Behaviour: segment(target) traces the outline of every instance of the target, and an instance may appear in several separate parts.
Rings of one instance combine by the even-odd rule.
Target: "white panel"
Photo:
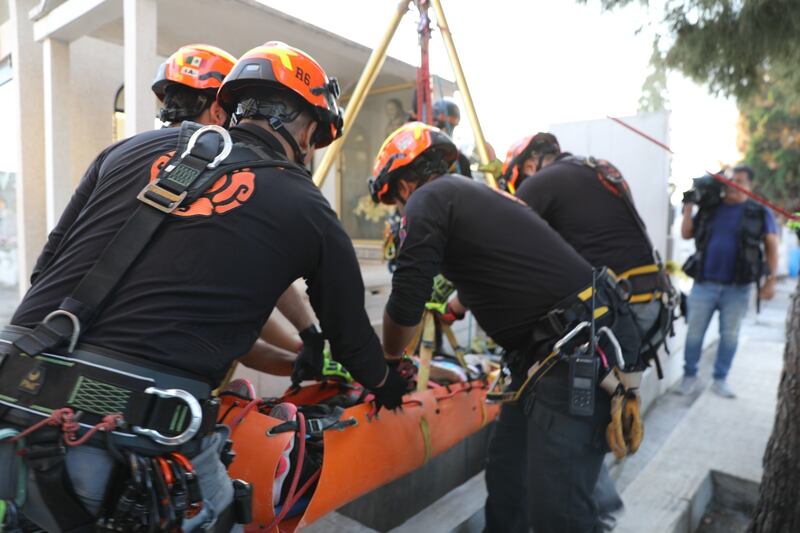
[[[153,129],[156,100],[150,88],[158,64],[156,52],[157,38],[157,6],[155,0],[124,0],[124,44],[125,100],[125,132],[127,136]]]
[[[43,42],[44,129],[45,153],[45,176],[47,207],[46,218],[48,231],[53,229],[70,198],[72,191],[70,156],[70,131],[69,126],[71,110],[70,101],[71,94],[70,73],[70,44],[47,37]]]
[[[576,155],[591,156],[609,160],[619,169],[630,185],[637,208],[647,226],[651,240],[666,260],[669,211],[670,207],[668,189],[671,155],[666,151],[609,119],[553,124],[548,130],[558,137],[562,149]],[[621,118],[627,123],[664,143],[669,143],[669,112],[656,112]]]

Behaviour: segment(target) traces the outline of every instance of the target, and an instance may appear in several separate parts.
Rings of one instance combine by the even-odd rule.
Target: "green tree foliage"
[[[650,61],[651,67],[651,71],[645,80],[642,87],[642,94],[639,101],[639,112],[650,112],[659,111],[667,108],[668,104],[667,83],[667,78],[663,55],[660,51],[659,46],[659,38],[655,37],[653,44],[653,48]]]
[[[800,95],[793,84],[784,77],[765,83],[757,94],[738,103],[741,114],[740,143],[746,162],[754,168],[757,178],[755,185],[757,191],[792,211],[800,210]]]
[[[749,164],[756,169],[758,190],[775,201],[795,209],[800,207],[800,51],[800,0],[575,0],[581,3],[597,3],[609,10],[635,3],[645,5],[658,3],[664,6],[664,18],[659,22],[651,64],[653,70],[645,82],[639,108],[646,110],[654,109],[663,102],[662,80],[666,79],[666,69],[676,69],[695,81],[706,85],[712,93],[736,98],[742,116],[741,147]]]

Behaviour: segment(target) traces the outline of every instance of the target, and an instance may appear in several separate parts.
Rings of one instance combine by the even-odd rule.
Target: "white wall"
[[[70,43],[70,53],[72,101],[72,112],[69,129],[71,156],[71,173],[73,184],[77,184],[86,168],[99,152],[112,142],[112,122],[114,99],[116,92],[123,82],[123,47],[89,37],[84,37]]]
[[[594,120],[551,125],[549,131],[556,135],[563,150],[579,155],[607,159],[619,169],[630,185],[636,206],[646,225],[652,241],[663,257],[666,258],[667,245],[669,201],[668,182],[670,171],[670,154],[664,150],[608,119]],[[624,121],[664,143],[669,143],[669,112],[658,112],[638,115],[633,117],[623,117]]]
[[[669,153],[609,119],[587,121],[552,125],[549,130],[558,137],[562,150],[569,151],[576,155],[591,156],[609,160],[620,170],[630,185],[636,206],[646,225],[651,239],[666,261],[667,257],[668,225],[670,206],[668,185],[671,158]],[[675,323],[675,336],[668,340],[670,356],[663,348],[659,354],[665,377],[659,381],[654,369],[647,370],[640,389],[644,410],[648,408],[657,397],[667,392],[682,376],[683,348],[685,337],[685,325],[682,318]],[[669,145],[669,112],[659,112],[621,118],[627,123],[664,143]],[[675,241],[678,247],[676,260],[681,261],[690,253],[691,245],[683,241]],[[717,338],[716,327],[713,323],[703,343],[707,346]]]

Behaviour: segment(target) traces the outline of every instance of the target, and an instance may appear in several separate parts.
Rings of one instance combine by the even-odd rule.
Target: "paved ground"
[[[708,389],[717,342],[707,346],[702,357],[700,375],[704,383],[691,398],[668,393],[654,401],[645,418],[646,440],[636,455],[620,463],[609,460],[610,470],[627,505],[614,531],[644,533],[692,531],[701,519],[703,509],[689,510],[701,486],[709,486],[709,471],[715,470],[756,482],[761,478],[761,460],[772,426],[776,401],[776,392],[782,366],[785,316],[789,297],[795,286],[794,279],[781,282],[776,299],[764,303],[760,316],[751,308],[744,322],[738,351],[729,380],[740,397],[733,400],[720,399]],[[482,503],[486,495],[482,473],[435,503],[394,531],[421,531],[463,533],[478,533],[484,526]],[[336,518],[334,514],[326,524],[330,531],[347,531],[335,528]],[[682,352],[672,355],[682,360]]]
[[[797,282],[788,280],[780,284],[776,298],[764,304],[760,316],[751,311],[744,321],[739,347],[729,380],[739,397],[732,400],[720,398],[706,388],[660,445],[659,449],[635,477],[626,484],[624,475],[620,477],[626,508],[615,531],[624,532],[693,532],[702,518],[704,497],[697,497],[707,490],[709,473],[716,471],[759,483],[762,473],[762,456],[772,428],[776,404],[776,393],[782,367],[785,316],[789,297]],[[665,405],[680,405],[684,398],[663,398]],[[647,417],[648,438],[652,437],[650,421]],[[702,373],[708,382],[708,371]]]

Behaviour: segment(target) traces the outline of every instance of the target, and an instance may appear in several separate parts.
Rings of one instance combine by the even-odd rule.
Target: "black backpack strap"
[[[223,175],[242,168],[271,167],[291,168],[308,174],[305,169],[291,162],[273,159],[262,150],[254,151],[255,147],[234,145],[227,130],[217,126],[203,126],[185,121],[181,127],[175,154],[161,170],[155,179],[142,189],[136,198],[141,202],[126,223],[119,229],[93,266],[80,281],[72,294],[63,300],[58,309],[51,313],[29,333],[14,341],[14,345],[23,353],[34,355],[57,347],[69,339],[69,352],[73,351],[82,330],[89,326],[131,266],[142,253],[168,215],[180,207],[188,205],[199,197]]]

